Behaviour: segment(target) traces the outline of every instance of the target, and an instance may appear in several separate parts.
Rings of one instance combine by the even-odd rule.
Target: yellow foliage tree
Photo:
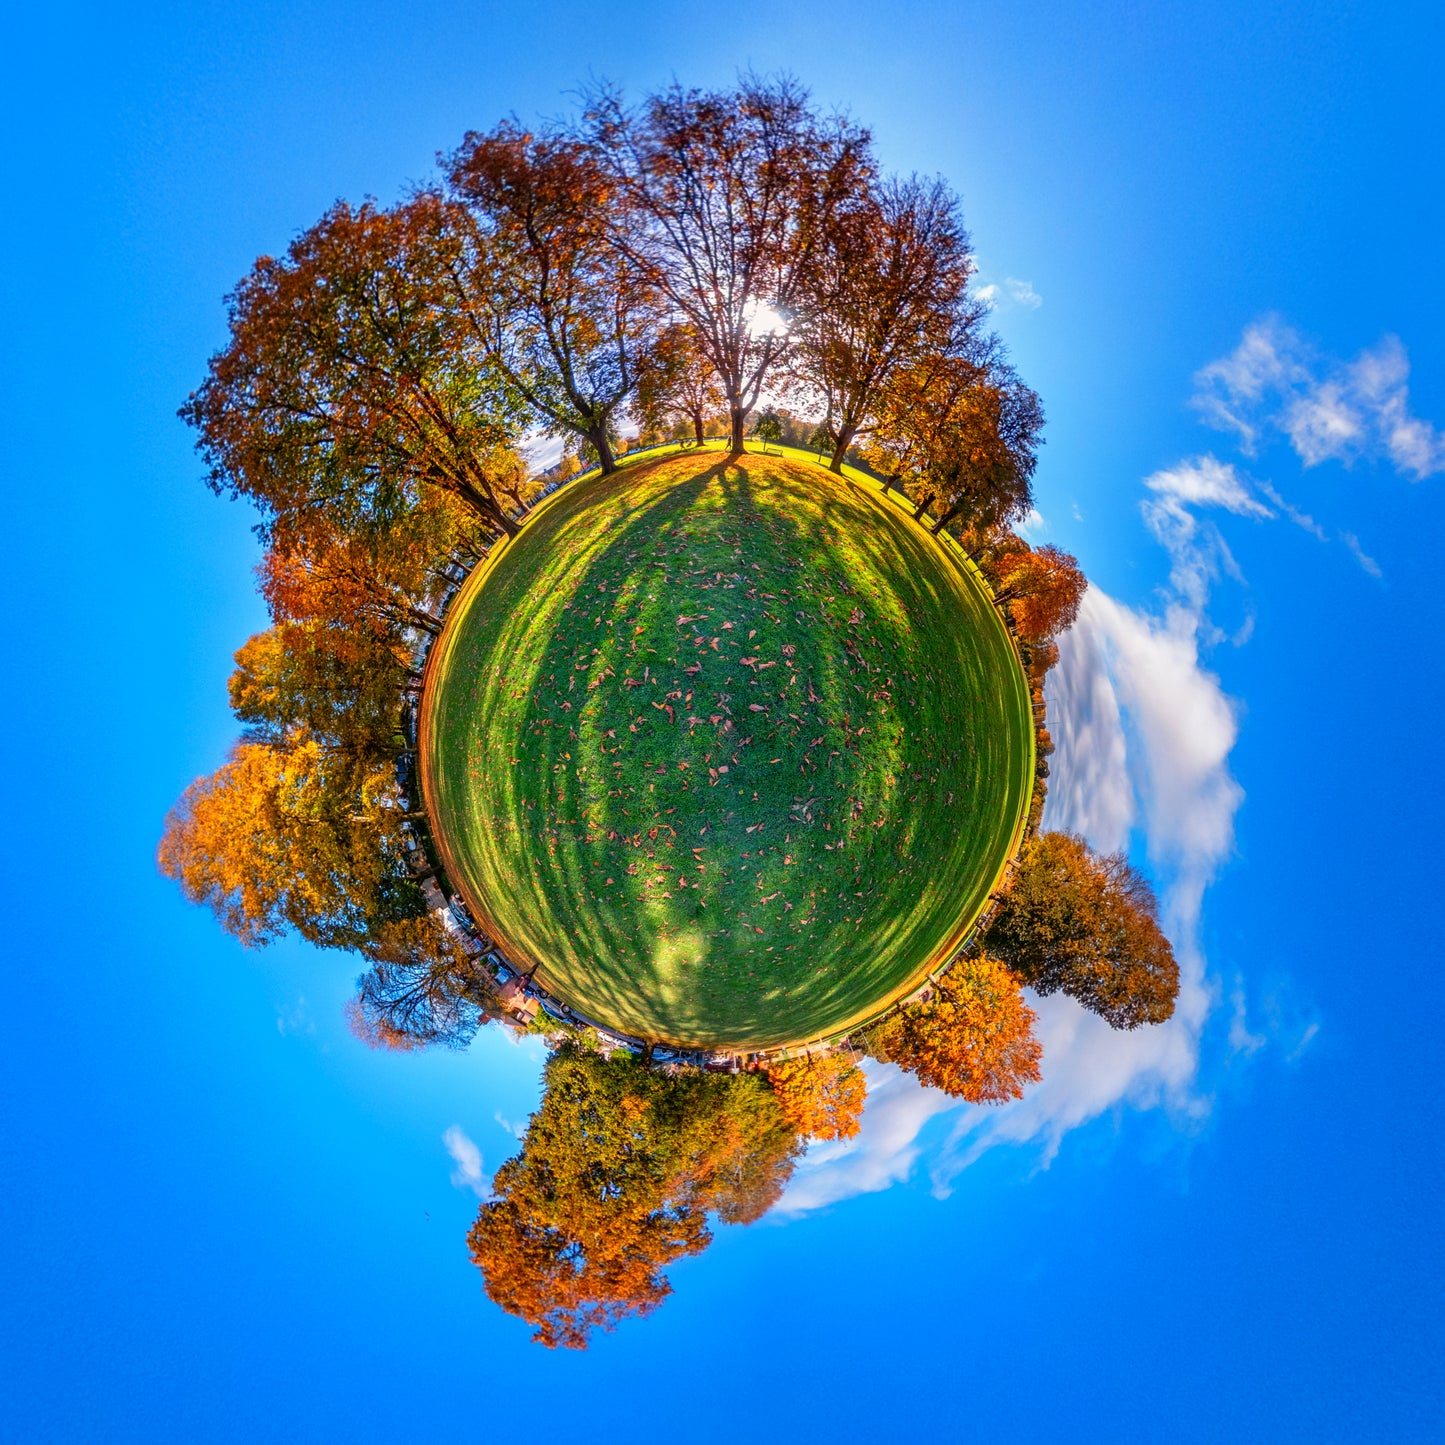
[[[394,784],[388,768],[342,760],[311,738],[286,749],[242,742],[222,768],[190,785],[168,816],[157,856],[160,871],[177,881],[188,900],[209,906],[225,928],[249,946],[268,943],[292,927],[310,941],[326,946],[359,947],[365,943],[378,916],[396,908],[386,896],[401,884],[393,810],[382,804]]]

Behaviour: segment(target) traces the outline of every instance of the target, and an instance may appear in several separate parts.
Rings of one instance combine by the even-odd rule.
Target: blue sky
[[[1439,848],[1439,539],[1445,531],[1445,302],[1439,260],[1444,22],[1428,6],[844,4],[278,6],[18,9],[0,20],[6,223],[0,234],[0,456],[12,661],[7,673],[12,847],[3,966],[14,1013],[0,1057],[0,1436],[9,1439],[504,1439],[564,1427],[603,1441],[685,1427],[818,1438],[1419,1439],[1442,1430]],[[207,495],[176,409],[223,335],[222,293],[338,196],[392,198],[470,127],[564,108],[577,80],[724,82],[740,64],[788,68],[870,125],[890,166],[946,174],[961,191],[1001,332],[1050,413],[1035,531],[1076,551],[1097,586],[1055,681],[1055,819],[1130,845],[1157,875],[1188,980],[1178,1021],[1150,1036],[1106,1036],[1060,1006],[1044,1012],[1046,1086],[1011,1112],[944,1111],[883,1072],[860,1146],[811,1157],[781,1214],[673,1270],[674,1298],[581,1356],[547,1354],[485,1300],[461,1240],[474,1206],[468,1140],[490,1175],[535,1101],[539,1056],[488,1036],[464,1056],[378,1057],[344,1031],[348,965],[291,945],[248,956],[155,876],[151,853],[165,807],[227,747],[229,653],[260,624],[247,513]]]

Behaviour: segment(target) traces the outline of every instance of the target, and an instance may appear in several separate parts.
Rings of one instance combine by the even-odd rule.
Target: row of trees
[[[975,268],[956,198],[942,181],[880,175],[867,131],[842,116],[821,114],[795,82],[747,77],[728,92],[670,88],[631,108],[612,89],[595,90],[576,123],[526,131],[514,121],[466,137],[435,181],[394,206],[336,204],[279,258],[262,257],[230,297],[230,340],[182,412],[198,430],[213,487],[259,504],[268,536],[290,551],[320,527],[352,534],[385,529],[437,492],[457,500],[484,532],[510,533],[524,504],[516,449],[536,430],[571,439],[611,471],[618,429],[629,419],[647,428],[686,422],[700,439],[706,419],[721,413],[737,450],[749,416],[765,395],[793,394],[815,418],[836,470],[851,450],[934,510],[934,520],[986,535],[1027,511],[1043,415],[1036,395],[1015,376],[968,287]]]
[[[289,928],[318,944],[358,950],[382,971],[363,987],[358,1015],[379,1038],[464,1039],[474,1016],[440,987],[456,951],[428,916],[405,856],[409,805],[395,781],[400,695],[410,681],[415,634],[437,630],[437,602],[457,568],[516,527],[534,489],[517,447],[529,426],[578,437],[611,467],[610,435],[628,409],[647,419],[722,406],[735,440],[766,385],[799,387],[824,410],[811,432],[838,465],[851,446],[887,466],[885,484],[918,489],[918,512],[937,499],[935,526],[962,520],[1026,640],[1042,640],[1071,622],[1084,581],[1066,554],[1024,546],[1007,524],[1027,504],[1040,416],[1036,398],[1009,373],[967,290],[973,264],[955,199],[941,183],[880,177],[866,132],[843,117],[820,115],[794,81],[745,78],[728,93],[670,88],[630,110],[612,90],[594,92],[577,124],[526,133],[513,121],[465,138],[437,181],[392,208],[335,206],[278,260],[263,256],[230,298],[230,340],[182,412],[197,428],[212,487],[256,501],[266,548],[259,579],[274,625],[238,651],[230,698],[245,731],[230,761],[187,791],[166,823],[160,865],[246,943],[264,943]]]

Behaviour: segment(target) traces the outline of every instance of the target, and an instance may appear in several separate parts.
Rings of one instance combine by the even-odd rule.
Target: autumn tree
[[[677,1259],[703,1250],[709,1241],[708,1212],[738,1222],[757,1217],[781,1188],[800,1147],[763,1081],[755,1075],[724,1076],[689,1074],[667,1079],[622,1053],[604,1058],[566,1043],[547,1062],[542,1103],[530,1122],[519,1154],[501,1167],[467,1240],[492,1301],[535,1327],[535,1339],[551,1347],[584,1348],[593,1329],[610,1330],[625,1317],[650,1313],[671,1291],[663,1270]]]
[[[419,892],[403,865],[392,767],[340,756],[312,738],[301,738],[284,749],[243,741],[220,770],[191,784],[167,817],[157,857],[162,873],[178,882],[188,900],[208,906],[227,930],[247,945],[265,945],[292,928],[311,943],[362,950],[380,923],[425,912]]]
[[[1032,549],[1018,539],[1010,539],[1010,544],[985,560],[985,569],[994,585],[998,600],[1007,604],[1020,637],[1027,643],[1045,643],[1074,624],[1088,583],[1074,557],[1051,543]]]
[[[511,534],[516,529],[497,487],[498,472],[513,460],[521,406],[457,297],[455,276],[465,257],[457,211],[437,195],[425,193],[391,209],[339,203],[293,242],[283,260],[263,256],[229,298],[230,339],[180,414],[195,427],[214,491],[250,497],[261,508],[268,540],[292,541],[319,518],[342,533],[383,530],[428,487],[447,493],[472,510],[485,526]]]
[[[448,163],[449,188],[474,224],[466,262],[457,272],[460,289],[501,368],[541,422],[555,434],[580,436],[598,458],[604,475],[616,469],[611,439],[617,417],[636,385],[639,354],[643,352],[655,318],[650,290],[624,248],[613,245],[614,184],[590,144],[558,128],[530,133],[509,119],[487,134],[470,133]]]
[[[695,444],[700,448],[706,437],[708,422],[726,409],[727,402],[711,366],[702,354],[695,332],[683,323],[664,326],[641,361],[635,403],[637,415],[644,431],[670,435],[680,425],[690,426]]]
[[[497,1010],[496,986],[486,968],[464,953],[450,935],[430,916],[384,922],[368,940],[363,954],[372,960],[371,969],[358,979],[356,996],[347,1004],[347,1018],[353,1033],[371,1047],[407,1050],[436,1045],[459,1048],[467,1046],[484,1020]]]
[[[707,91],[672,85],[630,112],[612,90],[593,94],[587,113],[594,143],[616,183],[616,242],[659,298],[672,321],[688,326],[725,396],[733,452],[743,450],[746,418],[757,403],[770,372],[788,356],[788,319],[804,301],[807,274],[837,211],[858,191],[872,167],[869,134],[840,116],[820,116],[803,88],[791,79],[766,80],[747,74],[732,91]],[[771,313],[779,318],[775,326],[761,320]]]
[[[785,1120],[801,1135],[822,1140],[848,1139],[857,1134],[866,1097],[866,1082],[861,1070],[847,1057],[835,1052],[817,1056],[809,1054],[770,1065],[768,1077]]]
[[[1157,900],[1147,880],[1121,854],[1097,855],[1076,835],[1054,831],[1035,836],[1021,853],[1014,880],[987,934],[988,947],[1039,994],[1066,992],[1118,1029],[1165,1021],[1172,1015],[1178,991],[1178,969],[1172,948],[1159,927]]]
[[[814,249],[805,273],[805,297],[797,324],[797,374],[821,398],[832,444],[831,469],[838,473],[850,447],[877,424],[887,388],[900,371],[920,358],[943,353],[977,325],[984,311],[966,295],[973,263],[956,198],[942,181],[892,178],[858,189],[837,204]]]
[[[985,539],[1025,516],[1032,506],[1032,481],[1044,418],[1038,395],[1020,382],[1011,367],[991,358],[972,385],[964,388],[937,442],[926,479],[935,498],[934,533],[953,523],[975,539]]]
[[[247,740],[282,749],[299,736],[308,736],[324,746],[357,759],[381,760],[400,751],[399,695],[410,674],[410,652],[400,641],[369,629],[287,622],[252,637],[235,655],[236,667],[228,683],[232,711],[245,726]]]
[[[906,1005],[888,1016],[869,1036],[869,1049],[877,1056],[915,1074],[924,1084],[973,1103],[1001,1103],[1022,1097],[1024,1085],[1039,1081],[1042,1050],[1032,1031],[1036,1016],[1023,999],[1017,980],[1003,963],[985,953],[961,960],[933,985],[928,999]]]
[[[885,491],[897,483],[914,496],[916,519],[935,507],[934,532],[953,522],[977,539],[992,536],[1026,514],[1032,504],[1031,484],[1044,417],[1037,395],[1019,381],[992,338],[975,334],[948,352],[918,358],[899,368],[877,401],[877,418],[863,446],[866,461],[885,476]]]

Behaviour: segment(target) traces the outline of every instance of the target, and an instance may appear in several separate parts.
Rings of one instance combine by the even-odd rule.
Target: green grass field
[[[466,584],[432,653],[421,725],[422,777],[430,816],[451,878],[513,960],[590,1019],[661,1042],[761,1047],[818,1038],[867,1017],[906,991],[961,940],[1005,864],[1026,812],[1034,761],[1026,684],[1003,625],[973,573],[873,485],[839,478],[806,460],[709,452],[648,460],[559,490]]]

